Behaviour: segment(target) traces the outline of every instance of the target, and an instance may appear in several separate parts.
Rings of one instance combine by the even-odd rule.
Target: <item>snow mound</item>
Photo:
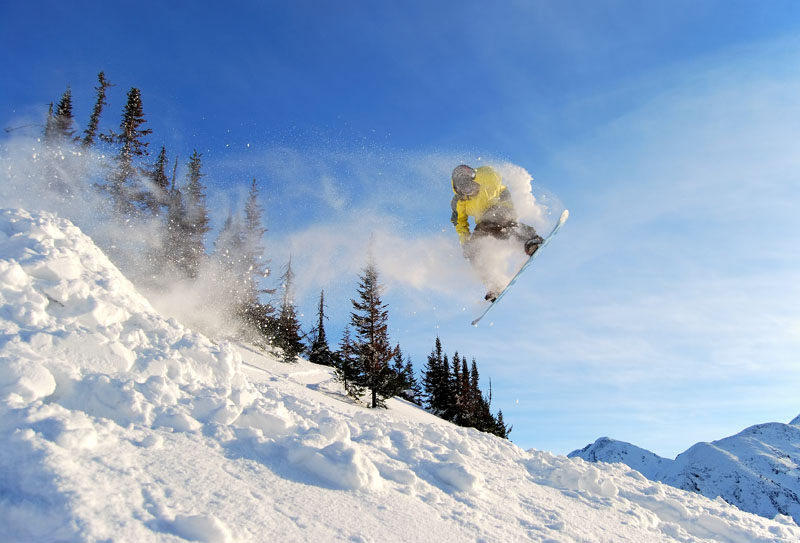
[[[87,237],[68,221],[49,214],[0,209],[0,523],[6,540],[18,542],[59,541],[213,542],[308,541],[418,541],[701,542],[797,542],[800,529],[784,517],[771,520],[744,513],[727,504],[653,482],[623,465],[597,465],[537,451],[524,451],[505,440],[448,424],[405,402],[389,399],[390,411],[366,409],[347,400],[329,370],[306,362],[282,364],[272,356],[243,346],[215,342],[159,315]]]

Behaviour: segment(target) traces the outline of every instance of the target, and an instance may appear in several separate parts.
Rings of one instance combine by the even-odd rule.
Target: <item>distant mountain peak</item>
[[[578,457],[590,462],[624,463],[649,479],[687,490],[697,492],[711,498],[719,497],[743,510],[771,518],[779,514],[790,516],[800,525],[800,415],[788,423],[766,423],[753,425],[732,436],[712,442],[700,442],[678,455],[675,460],[664,459],[651,452],[628,443],[604,437],[581,449],[571,452],[568,457]]]

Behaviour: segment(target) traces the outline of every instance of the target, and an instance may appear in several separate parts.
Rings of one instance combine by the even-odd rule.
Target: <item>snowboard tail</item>
[[[544,239],[541,245],[525,262],[497,296],[484,310],[478,317],[470,323],[476,327],[479,322],[494,306],[498,304],[524,271],[528,268],[544,248],[558,232],[567,220],[569,216],[569,210],[564,210],[550,233]]]

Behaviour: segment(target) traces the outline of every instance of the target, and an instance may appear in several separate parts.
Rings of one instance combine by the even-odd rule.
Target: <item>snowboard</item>
[[[470,323],[476,327],[479,322],[493,307],[497,305],[521,275],[532,263],[550,241],[558,232],[566,222],[569,216],[569,210],[564,210],[560,216],[558,221],[549,234],[544,239],[540,247],[529,257],[499,294],[495,300],[488,305],[478,317]]]

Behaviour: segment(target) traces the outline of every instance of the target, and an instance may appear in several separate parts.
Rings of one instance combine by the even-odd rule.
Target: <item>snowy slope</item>
[[[786,516],[771,520],[743,512],[723,502],[652,482],[624,465],[593,464],[532,450],[526,452],[505,440],[448,424],[406,403],[392,399],[389,411],[367,409],[346,401],[328,369],[309,364],[283,365],[269,354],[226,343],[216,343],[158,314],[85,235],[67,221],[46,213],[0,209],[0,539],[4,541],[259,542],[263,541],[620,542],[797,542],[800,531]]]
[[[675,487],[696,492],[713,499],[718,496],[744,510],[770,518],[778,514],[791,516],[800,525],[800,416],[789,424],[771,423],[752,426],[733,436],[709,443],[698,443],[673,460],[666,459],[628,443],[602,438],[581,450],[570,453],[569,457],[577,457],[593,462],[621,462],[638,470],[651,480],[660,481]]]

